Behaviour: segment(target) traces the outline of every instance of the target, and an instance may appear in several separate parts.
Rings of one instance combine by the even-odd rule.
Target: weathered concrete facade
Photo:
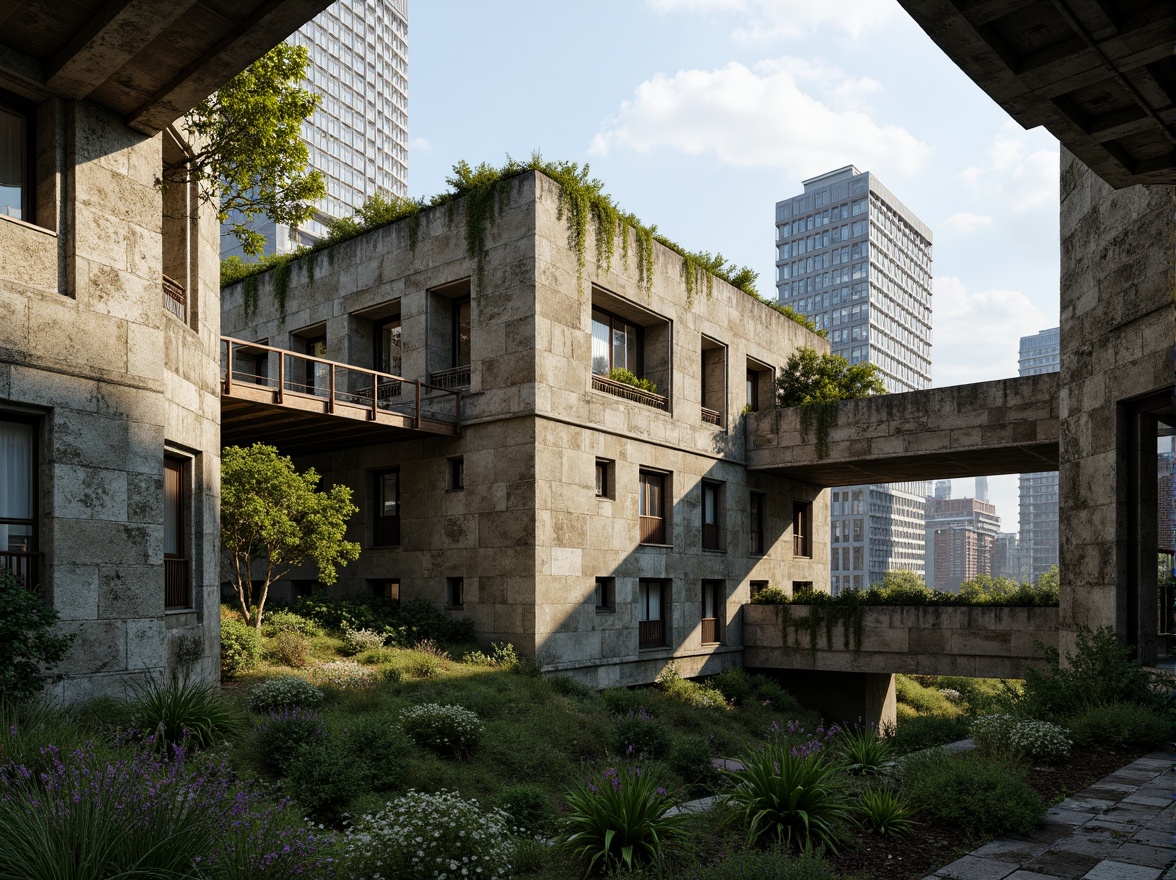
[[[771,372],[801,344],[826,349],[824,340],[721,281],[687,298],[680,256],[655,244],[651,288],[642,286],[632,240],[628,266],[617,252],[609,266],[589,245],[582,277],[558,211],[559,187],[539,173],[513,179],[510,204],[487,230],[482,284],[459,227],[443,207],[422,214],[414,250],[406,221],[369,233],[318,256],[310,279],[305,258],[292,268],[284,318],[263,276],[258,317],[246,319],[241,285],[224,291],[224,333],[293,350],[325,334],[328,359],[370,367],[378,322],[399,317],[401,376],[419,380],[450,367],[448,329],[454,303],[471,294],[469,383],[464,395],[460,438],[431,437],[303,456],[297,461],[353,488],[360,509],[351,535],[365,547],[359,561],[342,572],[339,589],[360,593],[397,579],[400,596],[447,604],[453,578],[462,578],[461,614],[472,618],[480,638],[511,641],[551,670],[572,673],[596,685],[649,682],[672,657],[687,676],[737,663],[742,645],[738,613],[756,580],[791,590],[794,581],[828,588],[827,492],[785,478],[748,473],[743,432],[746,368],[767,369],[763,400],[769,399]],[[592,309],[602,309],[642,328],[645,374],[658,384],[658,406],[616,396],[592,371]],[[373,513],[377,474],[400,469],[400,545],[374,546]],[[657,542],[641,542],[639,507],[643,471],[664,481],[666,536]],[[638,603],[650,581],[663,585],[665,646],[639,649]],[[717,549],[702,548],[702,481],[713,482],[719,501]],[[793,502],[810,503],[814,528],[805,557],[794,556]],[[719,642],[702,642],[703,582],[717,584]],[[750,504],[753,491],[763,500],[762,554],[753,551]],[[452,466],[462,459],[464,487],[453,486]],[[597,578],[612,595],[598,609]],[[597,495],[596,465],[604,466],[605,486]]]
[[[1154,662],[1156,651],[1156,555],[1157,539],[1156,424],[1174,425],[1172,348],[1176,339],[1176,284],[1173,273],[1176,212],[1176,186],[1137,186],[1115,191],[1063,148],[1061,187],[1061,327],[1059,511],[1060,526],[1061,620],[1064,647],[1071,647],[1076,627],[1110,625],[1138,647],[1143,660]]]

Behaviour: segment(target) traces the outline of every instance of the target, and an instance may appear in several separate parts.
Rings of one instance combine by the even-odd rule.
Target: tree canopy
[[[357,511],[347,486],[335,485],[325,492],[315,491],[320,478],[313,467],[299,474],[288,456],[281,456],[274,447],[258,443],[248,448],[226,447],[222,455],[221,536],[226,576],[235,589],[243,619],[260,629],[269,586],[309,559],[318,565],[320,582],[331,585],[337,578],[336,567],[359,558],[360,544],[344,540],[347,519]],[[255,596],[253,582],[254,564],[264,565],[264,576]]]
[[[780,406],[790,407],[816,403],[826,403],[887,393],[877,366],[870,363],[850,364],[843,356],[827,353],[821,354],[811,347],[801,347],[790,356],[777,381],[777,401]]]
[[[307,171],[308,149],[301,136],[302,123],[315,111],[321,98],[300,86],[308,61],[307,48],[281,43],[247,68],[187,114],[181,122],[193,150],[183,161],[165,165],[160,186],[196,183],[201,201],[215,204],[221,224],[228,222],[231,234],[240,241],[246,254],[260,254],[265,244],[264,235],[247,225],[260,213],[279,223],[297,226],[311,216],[313,203],[327,193],[322,175],[317,171]]]

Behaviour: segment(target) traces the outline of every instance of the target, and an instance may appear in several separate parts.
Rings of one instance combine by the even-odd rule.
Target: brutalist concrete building
[[[273,295],[274,271],[261,277],[256,315],[247,309],[245,283],[224,290],[224,333],[252,344],[233,344],[233,382],[226,396],[226,440],[270,439],[333,482],[350,485],[360,508],[349,535],[364,546],[359,561],[343,570],[337,590],[426,599],[472,621],[481,640],[508,640],[549,670],[570,673],[599,686],[650,682],[671,658],[689,676],[741,661],[740,608],[764,586],[828,589],[828,493],[790,480],[749,474],[745,466],[744,408],[771,405],[776,369],[800,345],[827,348],[825,340],[720,279],[687,294],[682,257],[654,242],[651,277],[644,277],[632,231],[627,261],[619,243],[610,262],[589,245],[582,273],[559,211],[560,189],[544,175],[530,171],[509,181],[509,207],[487,225],[483,264],[469,255],[460,207],[424,211],[413,239],[408,219],[292,263],[282,312]],[[654,384],[643,390],[615,379],[620,367]],[[335,366],[277,352],[315,352],[321,344]],[[391,382],[361,371],[393,367],[402,379]],[[373,417],[346,422],[347,410],[367,406]],[[286,383],[281,408],[272,399],[281,368]]]

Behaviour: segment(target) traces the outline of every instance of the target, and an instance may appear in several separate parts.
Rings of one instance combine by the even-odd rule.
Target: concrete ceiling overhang
[[[44,93],[70,99],[86,99],[121,114],[130,127],[148,135],[157,134],[328,6],[332,0],[33,0],[0,0],[0,45],[31,59],[29,83]]]
[[[1026,129],[1043,126],[1103,179],[1116,188],[1139,184],[1176,184],[1176,5],[1172,0],[898,0],[915,21],[968,76]]]

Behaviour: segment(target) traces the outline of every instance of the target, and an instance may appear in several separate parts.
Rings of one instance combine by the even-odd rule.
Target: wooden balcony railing
[[[702,618],[701,623],[701,640],[702,644],[717,644],[721,642],[721,627],[718,618]]]
[[[628,384],[616,381],[601,375],[592,374],[592,385],[593,389],[618,397],[643,404],[664,411],[668,411],[669,402],[667,397],[640,389]]]
[[[401,519],[400,514],[386,516],[375,517],[374,546],[385,547],[395,547],[401,545]]]
[[[16,576],[27,589],[33,592],[39,592],[42,554],[33,552],[15,551],[0,551],[0,570],[5,570]]]
[[[187,319],[187,301],[185,288],[175,280],[166,275],[162,275],[162,281],[163,301],[165,309],[186,323]]]
[[[702,546],[704,549],[717,550],[721,549],[720,532],[718,524],[702,524]]]
[[[165,571],[165,609],[187,609],[192,607],[190,583],[190,559],[176,557],[166,557],[164,561]]]
[[[720,425],[721,413],[703,406],[701,409],[701,418],[703,423],[717,426]]]
[[[640,543],[653,544],[665,544],[665,520],[661,517],[639,516],[640,528]]]
[[[431,373],[429,378],[430,384],[438,388],[447,389],[455,389],[469,386],[471,381],[471,368],[469,364],[442,371]]]
[[[459,377],[451,377],[449,386],[427,383],[261,344],[222,336],[221,369],[223,394],[232,396],[234,382],[273,389],[273,403],[282,405],[287,394],[322,399],[327,414],[333,414],[338,403],[369,409],[368,419],[376,421],[381,411],[398,414],[414,420],[418,430],[424,417],[433,421],[452,422],[455,435],[460,432],[461,394]],[[440,396],[430,396],[422,409],[422,394],[425,390],[440,392]],[[464,384],[469,385],[469,366],[457,369],[466,371]],[[268,375],[276,361],[276,376]]]
[[[666,645],[666,632],[664,620],[649,620],[647,621],[639,621],[639,649],[663,647]]]

